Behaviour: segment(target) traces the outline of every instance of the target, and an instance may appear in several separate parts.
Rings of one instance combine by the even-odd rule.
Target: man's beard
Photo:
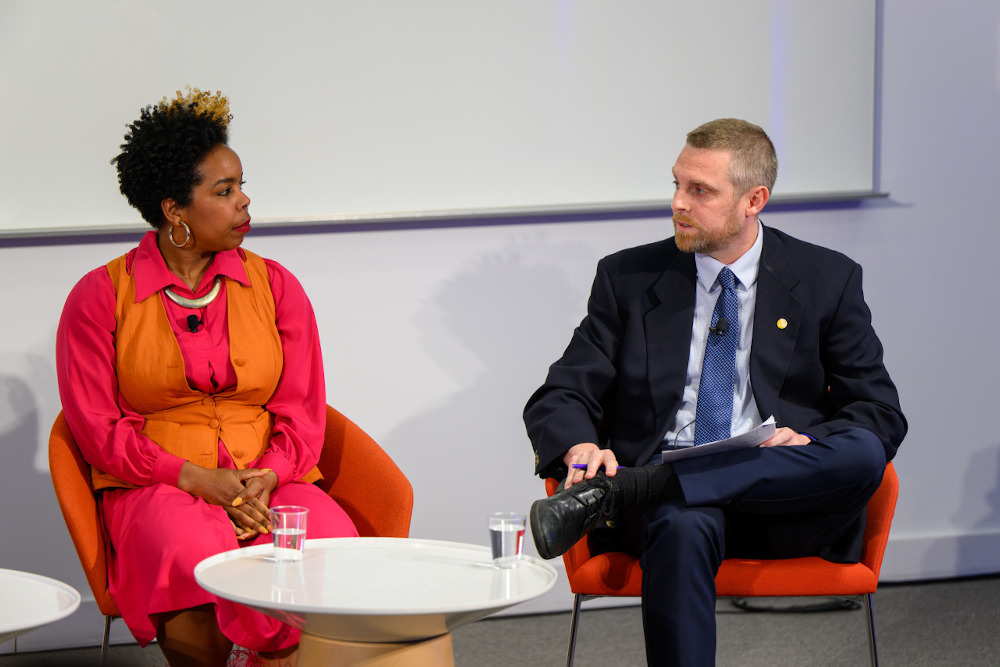
[[[743,232],[743,223],[736,214],[735,207],[727,217],[725,225],[720,229],[710,232],[700,227],[691,227],[685,232],[677,234],[677,223],[682,222],[689,225],[693,224],[692,220],[686,216],[679,214],[673,216],[676,246],[683,252],[709,254],[716,251],[728,248]]]

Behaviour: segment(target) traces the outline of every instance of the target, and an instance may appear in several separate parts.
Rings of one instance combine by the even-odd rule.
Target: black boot
[[[530,508],[530,520],[533,538],[537,551],[542,558],[551,559],[561,555],[592,530],[603,520],[612,516],[616,511],[612,480],[600,472],[594,478],[580,482],[569,488],[561,490],[549,497],[535,501]]]

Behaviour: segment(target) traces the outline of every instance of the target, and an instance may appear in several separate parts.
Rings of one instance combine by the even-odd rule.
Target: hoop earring
[[[174,241],[173,234],[173,228],[171,228],[168,234],[169,239],[172,244],[177,248],[184,248],[190,241],[192,237],[190,229],[183,221],[179,221],[179,223],[184,229],[186,233],[186,237],[183,243],[178,244]]]

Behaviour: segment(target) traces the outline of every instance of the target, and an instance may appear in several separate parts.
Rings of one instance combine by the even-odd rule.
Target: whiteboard
[[[0,8],[0,235],[41,234],[136,228],[144,224],[119,193],[111,160],[139,109],[188,84],[228,94],[234,116],[229,144],[241,155],[255,222],[362,221],[425,216],[668,206],[672,188],[670,170],[689,130],[711,118],[735,116],[763,125],[777,146],[780,168],[774,197],[807,198],[871,193],[874,187],[876,0],[379,0],[326,2],[235,0],[2,0]]]

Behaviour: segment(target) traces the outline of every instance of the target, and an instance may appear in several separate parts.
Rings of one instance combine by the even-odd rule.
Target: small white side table
[[[81,600],[80,594],[73,588],[59,581],[39,575],[14,570],[0,569],[0,643],[5,642],[22,634],[61,619],[71,614],[79,607]]]
[[[553,586],[558,575],[552,566],[527,555],[515,569],[494,568],[488,547],[440,541],[396,538],[334,538],[308,541],[300,563],[275,563],[271,557],[272,546],[260,545],[222,553],[202,561],[195,569],[196,580],[203,588],[221,597],[250,606],[302,630],[299,657],[300,665],[363,665],[367,667],[453,665],[450,631],[460,626],[545,593]]]

